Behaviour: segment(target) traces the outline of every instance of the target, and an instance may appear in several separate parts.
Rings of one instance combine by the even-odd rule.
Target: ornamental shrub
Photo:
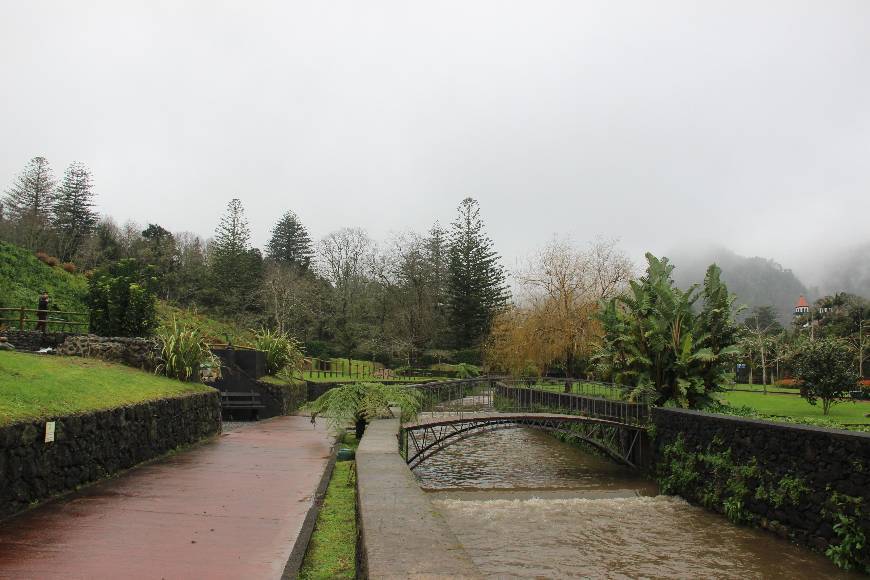
[[[211,351],[203,335],[197,328],[179,325],[173,316],[172,324],[161,329],[158,334],[161,344],[161,362],[154,372],[185,382],[199,382],[204,372],[211,378],[218,378],[220,374],[220,361]]]
[[[292,376],[294,372],[301,371],[304,357],[299,342],[287,334],[276,331],[262,330],[255,333],[254,345],[256,349],[265,352],[267,374],[275,375],[283,371]]]
[[[135,336],[139,337],[151,335],[157,323],[156,298],[153,289],[154,284],[153,267],[140,265],[135,259],[124,259],[110,266],[96,270],[89,280],[87,303],[90,310],[90,329],[92,333],[104,336]]]
[[[839,339],[825,338],[803,343],[794,357],[795,376],[802,381],[801,394],[812,406],[821,399],[824,416],[828,414],[831,406],[838,401],[845,399],[858,380],[858,374],[855,370],[853,355],[848,344]]]

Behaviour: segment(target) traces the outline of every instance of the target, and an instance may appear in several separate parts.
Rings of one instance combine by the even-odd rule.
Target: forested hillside
[[[715,263],[722,269],[722,278],[731,292],[737,294],[737,303],[748,306],[747,312],[755,307],[770,305],[774,307],[781,323],[786,324],[791,320],[794,304],[799,295],[807,293],[807,289],[794,273],[773,260],[761,257],[749,257],[741,256],[725,248],[719,247],[707,249],[694,254],[687,252],[673,252],[671,256],[677,266],[673,274],[675,282],[681,287],[686,287],[703,282],[706,269],[710,263]]]
[[[249,329],[268,329],[298,338],[309,356],[356,358],[410,366],[435,362],[478,362],[494,316],[508,301],[506,276],[494,243],[487,235],[479,202],[469,197],[461,201],[448,228],[436,223],[426,232],[406,231],[380,244],[361,228],[340,223],[318,241],[312,240],[299,215],[288,209],[277,221],[263,250],[254,246],[242,200],[230,200],[210,239],[186,232],[172,232],[156,223],[119,225],[95,211],[96,195],[90,172],[83,164],[72,163],[58,181],[47,158],[34,156],[0,198],[0,238],[23,248],[15,255],[26,256],[34,265],[37,251],[58,257],[69,270],[94,271],[94,280],[106,280],[99,285],[99,312],[147,313],[116,327],[153,329],[155,318],[166,320],[174,316],[199,327],[212,341],[243,340]],[[4,303],[36,305],[36,294],[44,284],[62,306],[68,293],[10,267],[8,277],[15,276],[23,282],[3,297]],[[106,316],[97,320],[99,332],[117,332]],[[79,275],[77,291],[83,295],[87,284]],[[44,275],[59,275],[46,266],[41,268]],[[136,299],[137,308],[127,308],[127,301]],[[160,300],[160,308],[153,312],[154,298]]]

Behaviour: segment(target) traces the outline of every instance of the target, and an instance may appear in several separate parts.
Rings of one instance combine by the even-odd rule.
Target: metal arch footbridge
[[[422,391],[425,411],[416,420],[402,424],[399,435],[400,453],[412,469],[447,447],[466,438],[501,429],[528,427],[555,433],[567,440],[583,441],[620,463],[636,468],[645,466],[648,461],[648,439],[646,431],[650,406],[640,403],[625,402],[621,386],[560,379],[556,393],[550,385],[488,378],[414,385]]]

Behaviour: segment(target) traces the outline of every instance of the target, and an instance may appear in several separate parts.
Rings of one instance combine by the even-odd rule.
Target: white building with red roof
[[[809,313],[810,306],[804,295],[801,294],[795,305],[794,310],[794,315],[797,316]]]

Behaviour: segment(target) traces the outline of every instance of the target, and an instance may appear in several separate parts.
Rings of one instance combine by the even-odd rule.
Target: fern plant
[[[386,385],[379,383],[364,383],[343,384],[327,391],[317,399],[305,405],[304,409],[310,411],[313,417],[321,414],[333,428],[340,429],[349,423],[354,422],[357,439],[361,438],[369,421],[382,416],[392,416],[391,405],[401,408],[402,419],[416,416],[421,407],[422,397],[418,390],[410,387],[398,385]]]
[[[186,382],[190,381],[199,382],[203,370],[208,370],[212,379],[220,377],[220,367],[219,360],[211,351],[203,336],[196,328],[179,325],[173,316],[172,324],[164,327],[158,331],[158,336],[162,344],[161,353],[161,362],[154,372]]]

